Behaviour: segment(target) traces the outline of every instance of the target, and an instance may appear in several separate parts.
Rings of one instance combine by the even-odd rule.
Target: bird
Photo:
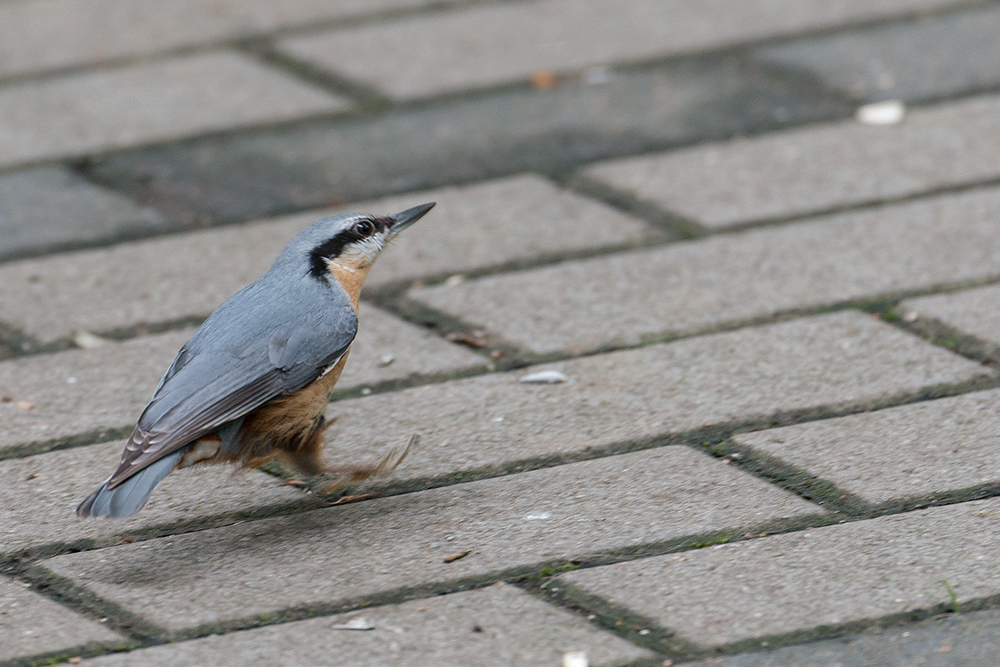
[[[267,272],[219,306],[183,345],[159,383],[126,444],[117,470],[76,508],[78,517],[125,518],[143,509],[152,491],[171,471],[197,464],[230,462],[242,467],[257,467],[276,458],[308,476],[331,473],[356,480],[387,473],[400,463],[409,448],[394,449],[378,465],[367,467],[335,467],[325,464],[321,451],[328,422],[324,416],[329,394],[341,375],[357,332],[360,290],[373,263],[386,244],[428,212],[436,203],[430,202],[384,217],[354,214],[323,218],[299,232],[282,251]]]

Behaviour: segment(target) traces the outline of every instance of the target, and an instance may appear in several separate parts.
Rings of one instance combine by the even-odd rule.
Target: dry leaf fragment
[[[450,563],[461,559],[467,556],[473,552],[470,550],[467,550],[459,552],[444,557],[443,562]]]
[[[482,330],[476,330],[467,332],[453,332],[446,335],[446,339],[451,342],[462,344],[475,348],[483,348],[486,344],[486,332]]]
[[[348,504],[378,497],[378,494],[374,493],[366,493],[368,494],[351,495],[347,495],[340,498],[335,501],[329,502],[328,505],[332,506]]]
[[[29,401],[19,401],[15,403],[15,407],[22,410],[32,410],[36,407],[34,403]]]
[[[531,87],[537,90],[548,90],[556,87],[558,83],[557,77],[553,72],[545,70],[539,70],[532,73],[530,79]]]

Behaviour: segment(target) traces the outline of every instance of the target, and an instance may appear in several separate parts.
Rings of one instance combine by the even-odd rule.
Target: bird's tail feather
[[[109,490],[107,481],[78,506],[77,515],[83,518],[93,517],[122,518],[134,515],[145,505],[154,487],[166,477],[186,451],[182,449],[167,456],[146,467],[115,488]]]

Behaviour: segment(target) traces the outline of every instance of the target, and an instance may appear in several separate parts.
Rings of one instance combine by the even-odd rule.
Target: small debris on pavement
[[[476,633],[480,633],[484,632],[483,628],[478,624],[474,624],[471,629],[472,632]]]
[[[381,357],[379,362],[379,366],[383,367],[388,366],[393,363],[395,358],[393,354],[386,354]]]
[[[298,488],[305,487],[309,484],[305,481],[300,479],[291,479],[286,481],[286,484]]]
[[[910,310],[905,313],[903,317],[903,321],[911,323],[919,319],[919,313],[914,310]]]
[[[29,401],[22,401],[24,400],[15,402],[15,407],[22,410],[32,410],[36,407],[34,403]]]
[[[447,556],[443,558],[443,562],[450,563],[461,559],[467,556],[473,552],[470,550],[467,550],[459,552]]]
[[[520,378],[520,383],[531,384],[552,384],[563,383],[568,380],[567,376],[558,371],[552,370],[546,370],[527,375]]]
[[[557,77],[553,72],[545,70],[539,70],[532,73],[530,77],[530,85],[536,90],[548,90],[556,87],[558,83]]]
[[[568,652],[563,655],[563,667],[589,667],[589,662],[586,653],[582,651],[577,651],[573,652]]]
[[[456,286],[462,284],[465,280],[464,275],[460,274],[455,274],[446,279],[444,285],[451,287]]]
[[[368,621],[365,617],[356,617],[342,624],[333,624],[330,629],[343,630],[368,631],[375,629],[375,626]]]
[[[0,396],[0,403],[8,403],[13,401],[13,397],[12,397],[8,395],[2,395],[4,396]]]
[[[334,501],[328,503],[328,505],[332,506],[348,504],[378,497],[378,494],[374,493],[367,493],[369,494],[350,495],[344,496]]]
[[[453,332],[446,335],[446,340],[452,342],[466,345],[475,348],[483,348],[486,344],[486,332],[482,330],[475,330],[467,332]]]
[[[901,122],[905,114],[905,106],[903,102],[899,100],[889,100],[860,106],[857,110],[855,116],[858,121],[865,124],[874,125],[892,125]]]
[[[80,348],[85,350],[94,349],[105,345],[108,341],[105,339],[89,332],[83,330],[74,332],[72,339],[75,345]]]
[[[78,656],[74,657],[72,657],[67,660],[68,663],[73,664],[78,664],[82,662],[82,657]]]

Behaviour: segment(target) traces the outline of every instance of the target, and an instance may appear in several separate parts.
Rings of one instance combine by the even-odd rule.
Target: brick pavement
[[[203,2],[0,0],[0,480],[0,667],[49,664],[570,665],[583,651],[589,665],[995,665],[997,570],[1000,261],[997,151],[1000,69],[994,36],[1000,4],[984,0],[900,0],[816,2],[570,2],[562,0]],[[80,522],[72,509],[112,468],[126,435],[176,350],[211,309],[262,272],[293,233],[318,217],[348,210],[395,211],[428,199],[439,205],[380,259],[363,297],[361,334],[329,407],[328,457],[342,463],[369,463],[416,432],[423,440],[394,475],[325,498],[311,493],[278,465],[236,474],[225,468],[184,470],[162,482],[141,514],[122,522]],[[910,106],[897,125],[865,126],[852,117],[858,103],[901,98]],[[559,371],[564,382],[530,385],[521,379],[540,370]]]

